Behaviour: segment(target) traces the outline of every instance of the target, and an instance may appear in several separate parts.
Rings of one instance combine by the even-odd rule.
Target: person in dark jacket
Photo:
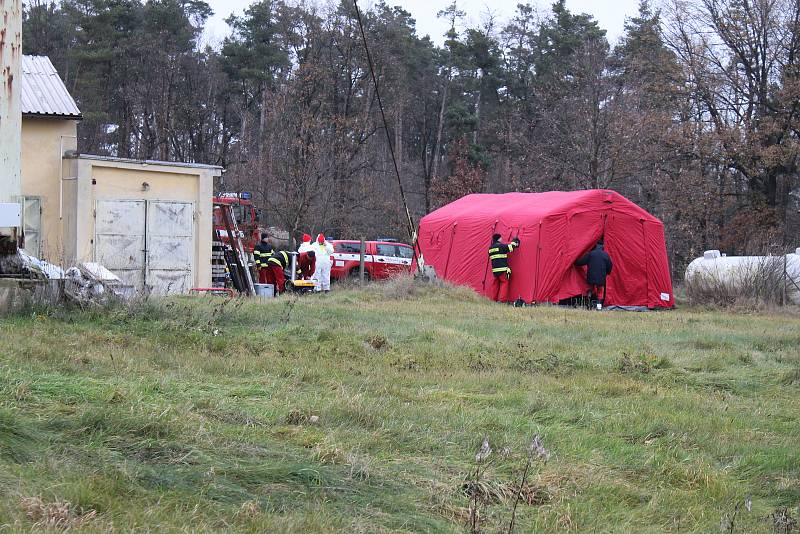
[[[271,278],[270,274],[271,274],[268,263],[268,258],[273,254],[273,248],[269,243],[269,235],[266,233],[261,233],[261,240],[254,248],[253,255],[258,274],[258,282],[262,284],[275,283]]]
[[[500,234],[494,234],[488,252],[491,263],[493,278],[493,288],[492,293],[494,301],[504,303],[508,301],[508,292],[510,283],[511,271],[508,261],[508,255],[521,245],[518,237],[508,244],[502,243]]]
[[[580,258],[575,264],[578,266],[587,266],[587,282],[590,286],[590,297],[593,293],[598,301],[598,310],[604,302],[606,294],[606,278],[612,271],[612,262],[610,256],[603,250],[603,243],[601,239],[596,245],[594,249]]]

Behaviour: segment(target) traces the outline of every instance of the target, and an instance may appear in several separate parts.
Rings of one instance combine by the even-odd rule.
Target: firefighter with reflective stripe
[[[285,292],[285,278],[284,269],[290,266],[290,255],[285,251],[275,251],[267,260],[271,275],[270,277],[275,285],[276,294]]]
[[[258,280],[260,284],[271,283],[275,283],[270,281],[270,271],[267,261],[273,252],[273,247],[268,243],[269,237],[267,233],[261,233],[261,240],[254,248],[253,256],[258,274]]]
[[[492,290],[493,300],[497,302],[507,302],[510,282],[511,272],[508,261],[508,257],[514,250],[520,246],[520,241],[518,237],[508,244],[502,243],[500,234],[494,234],[488,252],[492,270],[493,278],[493,285]]]

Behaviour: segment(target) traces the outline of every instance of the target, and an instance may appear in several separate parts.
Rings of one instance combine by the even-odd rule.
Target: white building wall
[[[21,45],[22,23],[22,0],[0,0],[0,62],[0,203],[18,202],[21,195],[20,167],[21,151],[21,113],[20,98],[22,49]]]

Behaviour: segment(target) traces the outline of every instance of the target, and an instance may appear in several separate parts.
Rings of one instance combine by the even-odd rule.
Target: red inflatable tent
[[[484,194],[468,195],[425,216],[420,223],[418,243],[425,264],[433,266],[438,276],[456,284],[469,286],[488,297],[493,283],[487,252],[493,232],[502,234],[504,242],[519,236],[522,246],[509,257],[513,273],[508,296],[530,303],[555,303],[586,293],[585,267],[575,267],[573,262],[591,249],[603,235],[606,250],[613,261],[613,270],[607,281],[606,307],[669,308],[675,306],[662,222],[616,192],[608,190],[585,190],[570,192]]]

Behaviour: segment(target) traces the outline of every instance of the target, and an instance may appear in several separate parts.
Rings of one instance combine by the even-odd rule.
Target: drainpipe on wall
[[[67,135],[60,135],[59,156],[60,167],[59,174],[59,221],[63,221],[63,197],[64,193],[63,189],[65,180],[76,180],[78,176],[64,177],[63,167],[64,153],[64,139],[69,138],[77,140],[77,136]]]

